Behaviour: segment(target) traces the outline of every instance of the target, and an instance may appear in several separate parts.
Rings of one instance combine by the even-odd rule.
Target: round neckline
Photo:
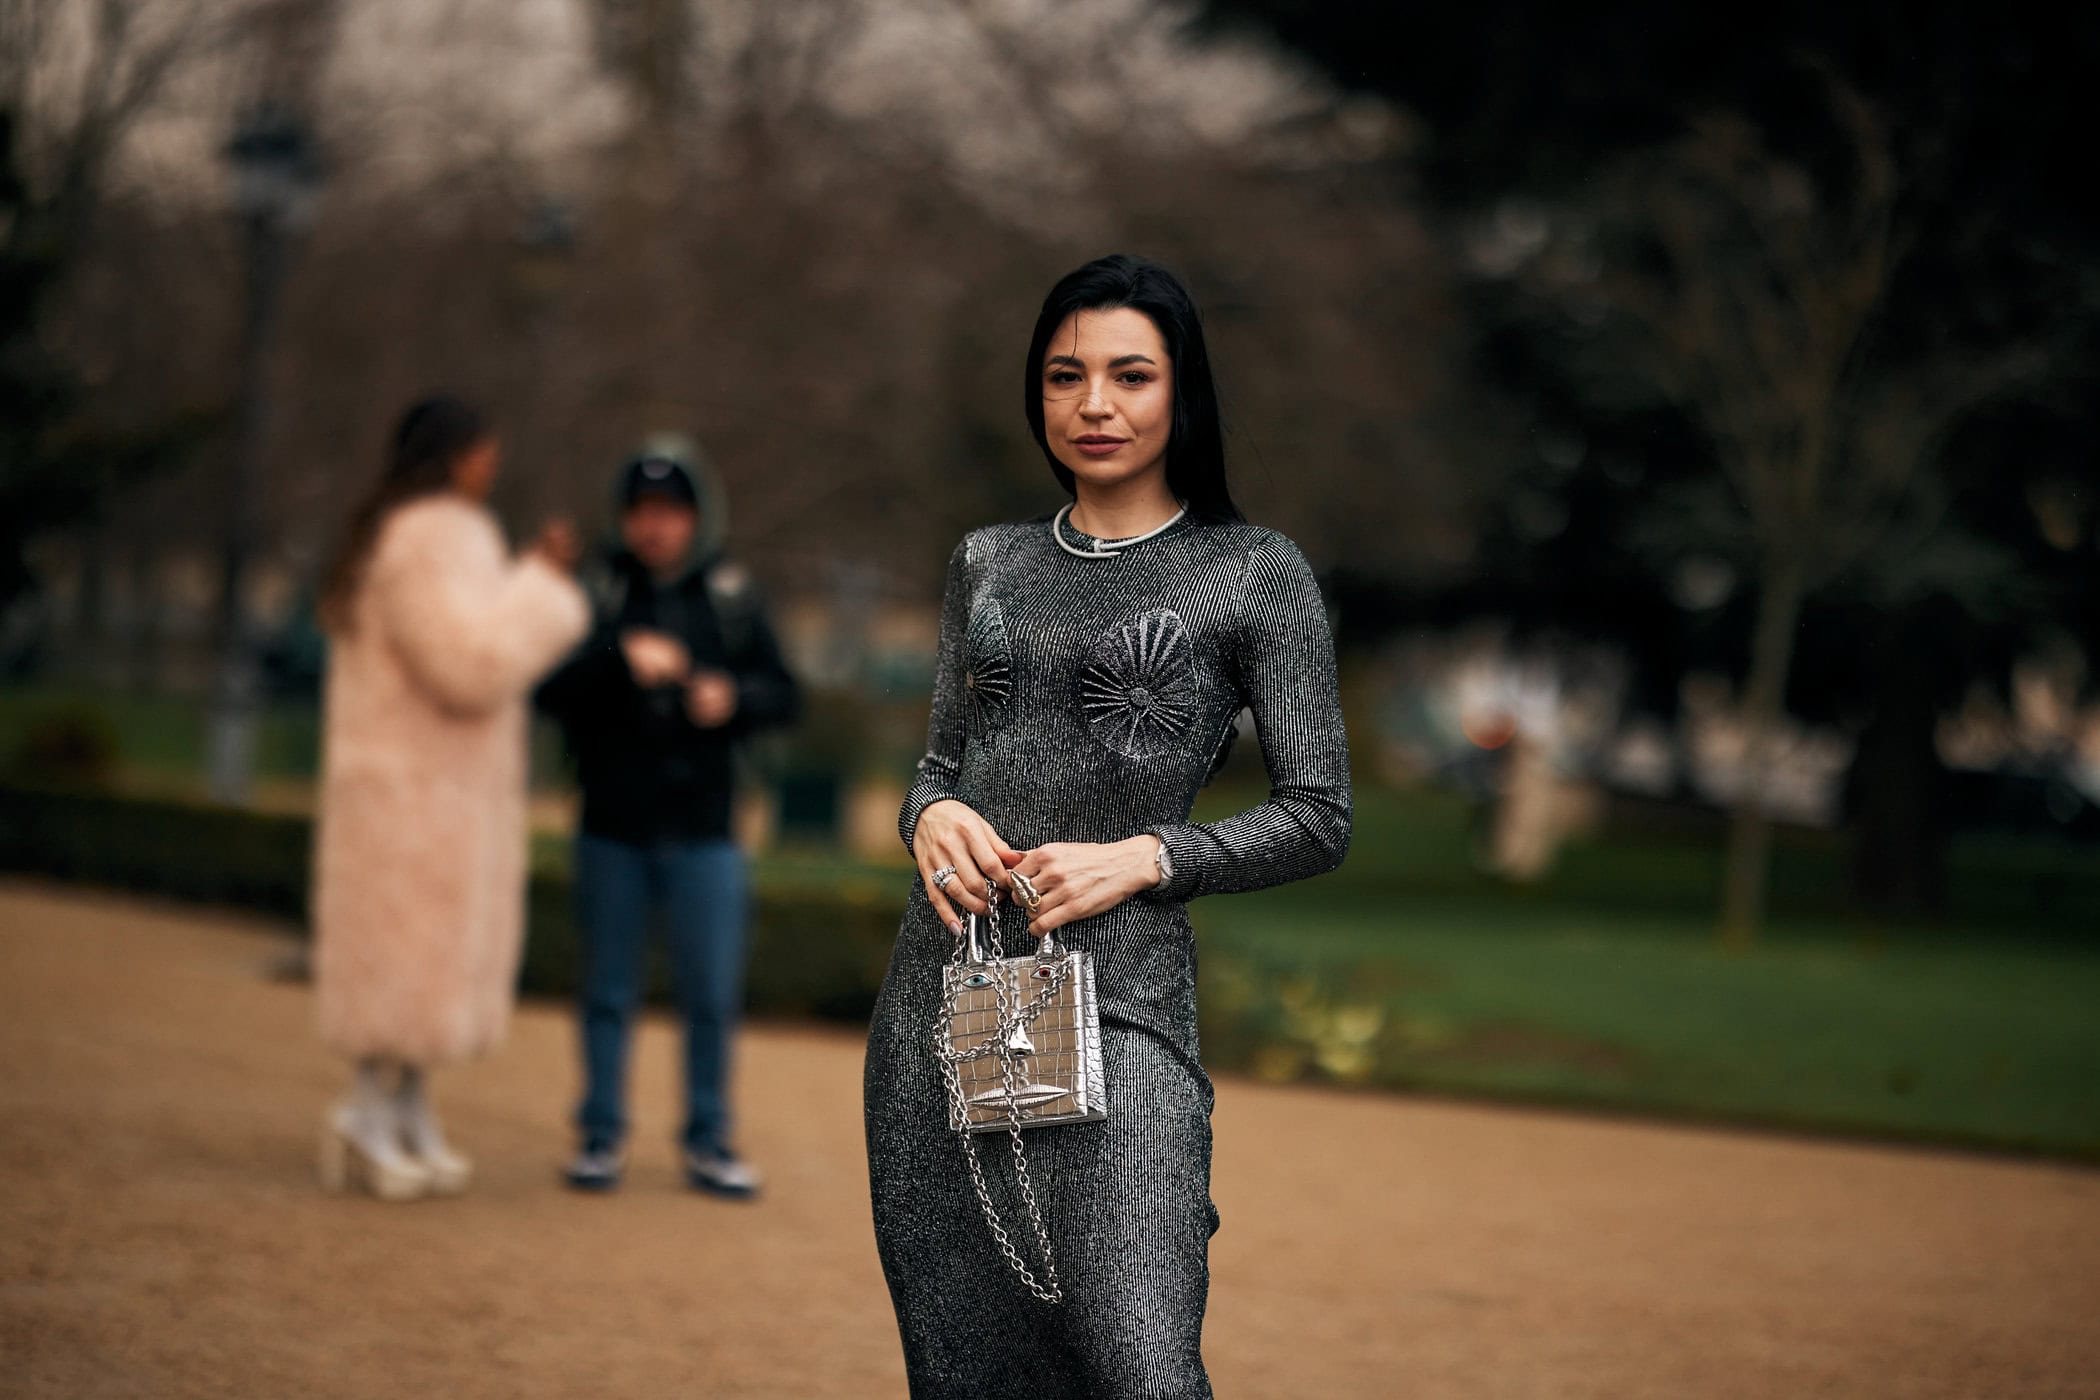
[[[1152,531],[1118,538],[1100,537],[1085,531],[1072,522],[1070,515],[1071,506],[1067,505],[1054,514],[1050,523],[1054,540],[1059,538],[1079,549],[1109,551],[1103,558],[1116,557],[1125,552],[1177,535],[1190,526],[1192,521],[1185,507],[1181,508],[1180,514]]]

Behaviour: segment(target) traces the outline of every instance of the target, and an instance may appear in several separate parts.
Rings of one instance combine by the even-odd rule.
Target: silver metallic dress
[[[1168,885],[1059,932],[1062,939],[1093,954],[1099,990],[1108,1099],[1108,1120],[1028,1131],[1031,1173],[1057,1254],[1066,1301],[1053,1307],[1033,1300],[999,1255],[974,1197],[933,1052],[942,967],[954,945],[916,881],[872,1021],[863,1082],[874,1220],[915,1400],[1209,1397],[1199,1342],[1208,1289],[1207,1247],[1218,1220],[1209,1196],[1211,1085],[1197,1058],[1194,942],[1184,903],[1197,895],[1256,889],[1319,874],[1340,863],[1350,836],[1350,789],[1331,638],[1317,585],[1298,548],[1271,529],[1184,521],[1109,558],[1075,558],[1040,520],[975,530],[949,564],[928,748],[899,819],[908,846],[923,808],[945,797],[968,803],[1018,850],[1057,841],[1108,842],[1151,831],[1165,842],[1175,873]],[[1188,814],[1243,709],[1252,709],[1271,785],[1268,801],[1220,822],[1189,824]],[[983,1140],[985,1169],[1018,1243],[1028,1237],[1002,1135]],[[1102,543],[1065,525],[1064,538],[1083,551]],[[1010,955],[1033,945],[1009,934]]]

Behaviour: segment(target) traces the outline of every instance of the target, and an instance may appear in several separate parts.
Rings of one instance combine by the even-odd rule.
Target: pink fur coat
[[[527,846],[528,693],[580,638],[589,624],[588,603],[575,584],[541,559],[511,557],[492,515],[450,494],[397,508],[379,529],[344,632],[333,639],[326,682],[323,769],[314,879],[315,980],[321,1036],[333,1048],[352,1057],[383,1056],[425,1065],[483,1054],[500,1042],[509,1018],[523,934]]]

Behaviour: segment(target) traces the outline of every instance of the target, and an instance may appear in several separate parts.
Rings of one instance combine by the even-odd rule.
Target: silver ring
[[[934,872],[931,878],[934,888],[938,891],[945,893],[946,886],[956,877],[957,872],[954,866],[944,866]]]

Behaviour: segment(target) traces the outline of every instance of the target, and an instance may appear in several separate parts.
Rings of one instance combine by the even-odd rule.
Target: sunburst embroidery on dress
[[[1091,730],[1106,746],[1128,758],[1147,758],[1179,745],[1195,718],[1199,696],[1193,643],[1182,620],[1174,611],[1162,609],[1143,614],[1101,638],[1079,676],[1080,701]]]
[[[967,629],[965,687],[973,710],[981,721],[989,725],[1001,718],[1013,693],[1013,680],[1009,640],[1002,608],[997,602],[988,599],[978,603],[971,611]]]

